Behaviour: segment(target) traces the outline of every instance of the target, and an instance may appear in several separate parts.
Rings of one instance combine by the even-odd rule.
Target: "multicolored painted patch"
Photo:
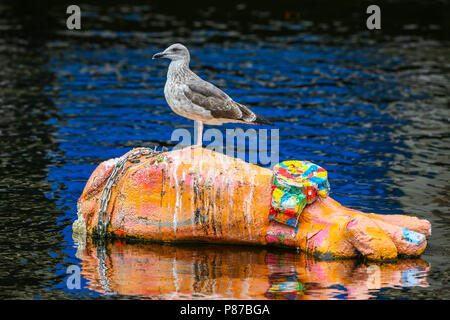
[[[297,228],[290,227],[286,225],[277,223],[276,224],[272,223],[269,227],[267,231],[266,238],[267,243],[277,243],[282,244],[286,246],[294,246],[295,244],[294,240],[298,230]]]
[[[276,280],[271,283],[271,287],[267,290],[266,295],[267,296],[274,299],[296,299],[300,296],[304,294],[305,286],[302,282],[298,281],[297,274],[289,275],[288,276],[282,277]]]
[[[308,161],[302,161],[293,160],[289,161],[285,161],[276,165],[273,170],[272,191],[272,199],[271,208],[269,214],[269,219],[293,227],[297,227],[299,216],[306,205],[315,201],[319,196],[324,198],[328,196],[330,189],[327,177],[327,171],[321,167]]]

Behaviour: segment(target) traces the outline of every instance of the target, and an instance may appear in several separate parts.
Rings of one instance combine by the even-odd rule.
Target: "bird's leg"
[[[197,132],[196,142],[195,146],[198,147],[202,147],[202,140],[203,126],[203,122],[201,121],[195,121]]]

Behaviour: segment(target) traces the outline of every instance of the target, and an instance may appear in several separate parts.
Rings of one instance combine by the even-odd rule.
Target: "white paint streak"
[[[190,178],[190,193],[191,211],[191,224],[192,222],[193,235],[196,236],[195,219],[195,215],[194,200],[196,199],[196,195],[194,187],[195,178],[195,174],[192,174]]]
[[[179,291],[179,280],[177,272],[177,261],[175,257],[173,260],[173,266],[172,271],[174,280],[174,284],[176,292],[177,294]]]
[[[171,174],[173,178],[176,194],[176,199],[175,206],[173,214],[173,228],[176,235],[177,229],[177,212],[179,209],[180,195],[177,174],[179,162],[178,164],[178,157],[173,163],[171,167],[172,171]]]
[[[250,174],[251,179],[250,184],[250,193],[246,199],[245,198],[246,206],[246,213],[248,217],[247,222],[248,220],[248,228],[250,240],[253,240],[252,230],[253,230],[252,226],[251,226],[253,222],[252,206],[254,190],[254,175]]]

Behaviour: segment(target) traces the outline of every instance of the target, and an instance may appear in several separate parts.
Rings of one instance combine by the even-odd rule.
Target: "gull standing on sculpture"
[[[177,43],[170,46],[162,52],[156,54],[151,58],[166,58],[171,60],[168,70],[166,83],[164,89],[166,101],[174,112],[179,115],[197,122],[197,146],[202,146],[202,141],[203,123],[210,125],[221,125],[225,123],[267,124],[272,125],[269,121],[253,112],[247,107],[234,101],[224,92],[212,84],[202,79],[189,69],[190,55],[188,49],[182,44]]]

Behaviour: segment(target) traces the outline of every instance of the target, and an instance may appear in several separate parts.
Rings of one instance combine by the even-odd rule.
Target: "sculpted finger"
[[[330,199],[329,202],[329,206],[333,205],[337,207],[344,208],[348,213],[353,214],[358,214],[366,216],[372,219],[379,220],[404,228],[420,233],[428,237],[431,235],[431,224],[428,220],[420,219],[416,217],[403,215],[384,215],[372,213],[366,213],[361,211],[348,208],[342,206],[334,201]]]
[[[369,259],[376,260],[386,260],[395,259],[397,256],[397,247],[388,235],[376,224],[369,218],[363,215],[356,215],[347,223],[346,230],[348,233],[348,241],[353,245],[356,250]]]
[[[396,225],[391,224],[381,220],[373,220],[392,240],[397,248],[398,255],[414,256],[418,256],[425,250],[427,243],[425,235],[421,233],[411,230],[407,228],[403,228]]]
[[[428,220],[422,219],[415,217],[403,215],[383,215],[375,214],[371,213],[370,216],[378,220],[381,220],[390,224],[394,225],[414,231],[422,234],[426,236],[431,236],[431,224]]]

